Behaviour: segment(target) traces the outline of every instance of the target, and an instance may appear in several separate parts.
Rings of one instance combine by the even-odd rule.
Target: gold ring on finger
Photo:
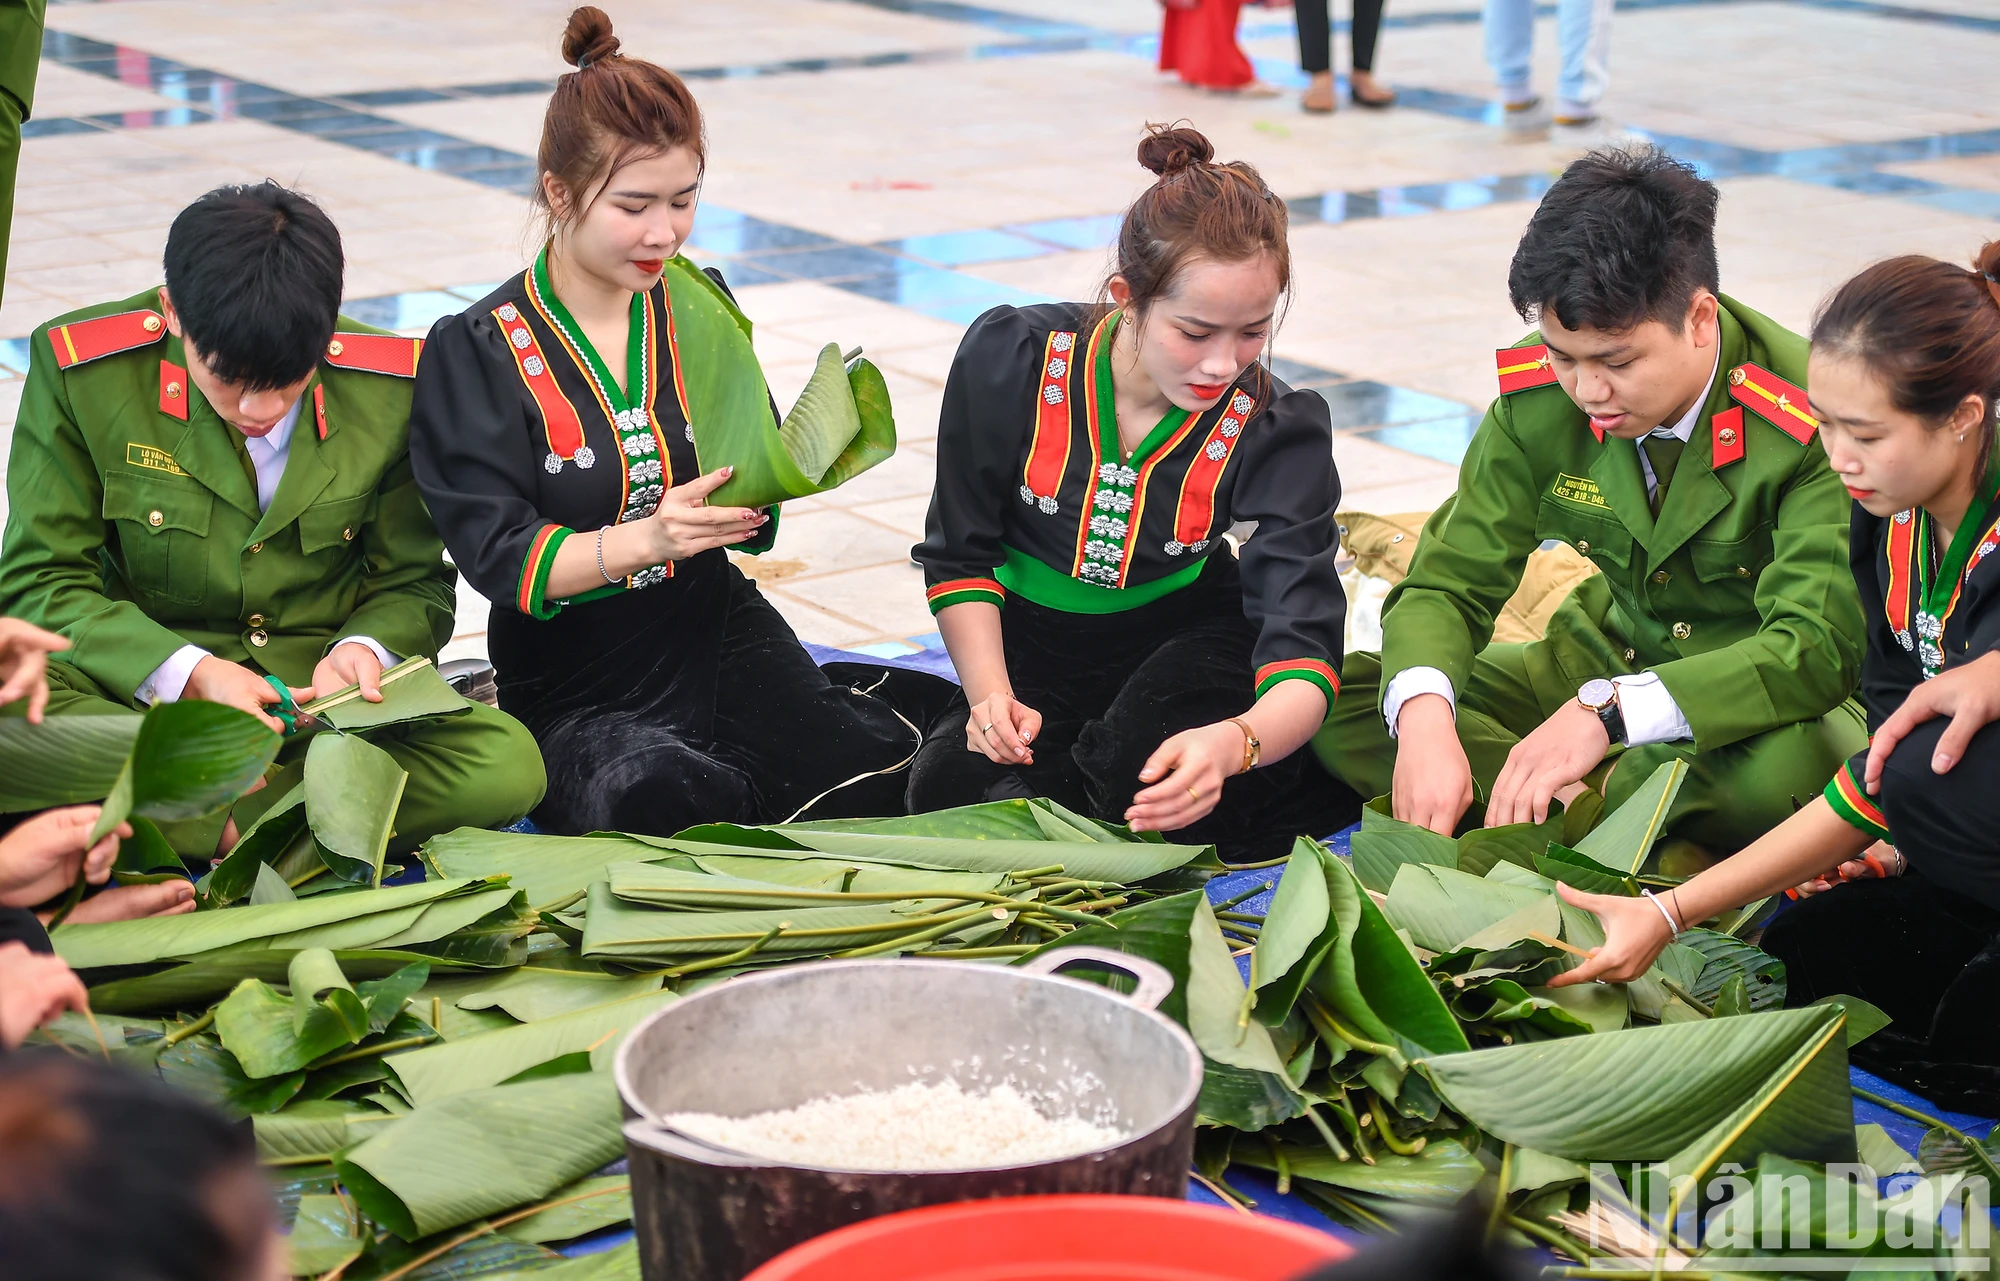
[[[990,733],[994,727],[994,723],[989,723],[982,727],[981,733]]]
[[[1192,800],[1197,802],[1201,799],[1200,795],[1195,786],[1191,785],[1186,788]]]

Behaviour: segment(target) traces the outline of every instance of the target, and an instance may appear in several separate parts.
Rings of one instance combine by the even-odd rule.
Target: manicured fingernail
[[[722,475],[726,478],[733,475],[733,465],[722,467],[721,471]]]
[[[1945,754],[1939,754],[1934,757],[1933,766],[1934,772],[1943,772],[1949,769],[1953,763],[1953,758]]]

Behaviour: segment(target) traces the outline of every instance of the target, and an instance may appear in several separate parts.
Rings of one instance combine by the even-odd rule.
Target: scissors
[[[274,706],[267,707],[268,714],[279,720],[284,726],[284,737],[290,737],[301,732],[318,728],[318,718],[303,710],[295,700],[290,690],[278,676],[266,675],[265,679],[279,695],[279,702]]]

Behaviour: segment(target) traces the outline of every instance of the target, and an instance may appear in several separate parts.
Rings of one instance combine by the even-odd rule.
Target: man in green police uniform
[[[1349,656],[1342,698],[1314,745],[1329,769],[1366,796],[1389,792],[1396,817],[1449,833],[1476,799],[1485,799],[1487,825],[1539,819],[1589,784],[1613,807],[1674,756],[1691,766],[1668,830],[1714,854],[1730,854],[1792,814],[1865,739],[1862,717],[1851,701],[1865,632],[1847,560],[1848,497],[1828,466],[1803,394],[1807,341],[1720,293],[1713,233],[1718,190],[1658,149],[1596,151],[1574,163],[1544,197],[1512,261],[1510,300],[1540,333],[1498,354],[1501,391],[1466,452],[1457,493],[1427,521],[1408,576],[1385,602],[1383,654]],[[1602,571],[1579,586],[1532,644],[1490,645],[1494,618],[1518,584],[1527,556],[1545,540],[1567,541]]]
[[[46,0],[0,0],[0,284],[4,284],[21,142],[22,125],[30,116],[41,51]]]
[[[0,610],[65,635],[72,647],[50,665],[51,715],[101,712],[190,696],[263,714],[279,697],[263,674],[275,675],[304,696],[357,684],[372,699],[382,668],[412,654],[433,657],[452,631],[455,577],[411,475],[407,422],[419,343],[339,319],[343,261],[338,231],[313,201],[272,183],[212,191],[176,217],[165,250],[166,287],[62,317],[37,330],[7,475],[10,508],[0,555]],[[392,850],[458,825],[497,826],[519,819],[540,799],[546,779],[533,737],[513,718],[475,703],[465,714],[390,727],[372,737],[408,772]]]

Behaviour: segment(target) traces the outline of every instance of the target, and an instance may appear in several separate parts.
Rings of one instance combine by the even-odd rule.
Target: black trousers
[[[1330,0],[1294,0],[1302,69],[1310,74],[1331,70],[1331,37]],[[1354,0],[1350,37],[1354,70],[1371,72],[1384,6],[1383,0]]]
[[[1139,769],[1165,739],[1176,733],[1243,713],[1255,700],[1252,654],[1257,632],[1243,617],[1234,557],[1218,552],[1199,582],[1141,608],[1111,615],[1069,614],[1011,597],[1003,613],[1004,652],[1017,698],[1044,716],[1032,766],[1002,766],[965,745],[969,710],[963,692],[932,721],[911,773],[908,802],[913,813],[1026,795],[1045,797],[1104,821],[1119,823],[1140,787]],[[1297,835],[1325,836],[1357,818],[1361,800],[1325,772],[1309,750],[1302,751],[1226,781],[1217,807],[1196,824],[1167,836],[1177,842],[1214,843],[1230,862],[1282,857]]]
[[[531,817],[545,831],[564,835],[611,829],[666,836],[704,822],[766,823],[784,820],[815,796],[865,772],[893,767],[914,752],[922,727],[954,690],[949,682],[923,674],[838,665],[834,671],[817,667],[788,625],[751,582],[718,552],[687,560],[669,583],[569,608],[552,621],[529,620],[496,606],[491,634],[503,709],[520,717],[534,733],[547,763],[548,793]],[[901,814],[907,780],[900,770],[836,790],[801,817],[823,818]]]
[[[1787,965],[1787,1006],[1802,1006],[1829,995],[1851,994],[1883,1009],[1895,1022],[1850,1050],[1854,1062],[1943,1106],[1990,1116],[2000,1111],[2000,1020],[1994,1007],[2000,998],[2000,911],[1942,887],[1915,869],[1902,877],[1846,883],[1792,905],[1767,927],[1760,945]]]
[[[1847,993],[1872,1002],[1896,1020],[1890,1027],[1852,1049],[1854,1061],[1945,1106],[1993,1116],[2000,1106],[2000,838],[2000,725],[1976,733],[1963,761],[1942,777],[1929,766],[1947,721],[1925,723],[1899,744],[1886,763],[1878,800],[1911,871],[1902,877],[1845,884],[1802,901],[1776,918],[1763,935],[1762,946],[1787,964],[1788,1004],[1802,1005],[1828,995]]]

